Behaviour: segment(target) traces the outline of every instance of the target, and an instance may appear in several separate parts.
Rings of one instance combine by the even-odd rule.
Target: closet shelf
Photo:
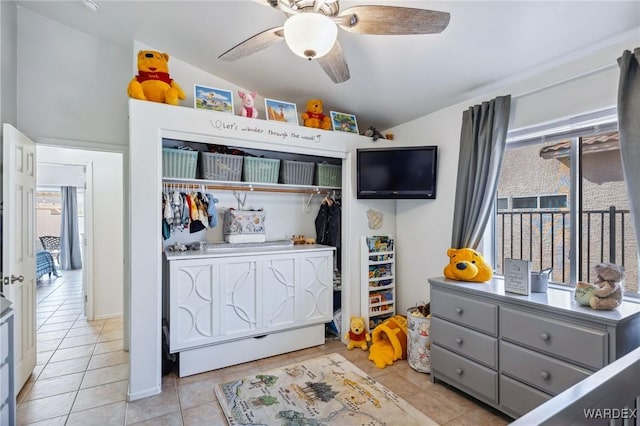
[[[293,193],[312,194],[327,193],[331,191],[340,191],[341,187],[316,186],[308,185],[298,185],[254,182],[245,182],[223,181],[196,179],[168,178],[162,178],[163,184],[174,184],[179,186],[197,189],[203,186],[208,189],[215,190],[251,191],[260,192],[274,192]]]

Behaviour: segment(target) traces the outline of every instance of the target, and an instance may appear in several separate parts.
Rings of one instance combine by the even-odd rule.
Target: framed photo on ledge
[[[231,91],[222,89],[214,88],[198,85],[194,85],[194,109],[204,109],[227,113],[234,114],[233,95]]]
[[[353,133],[358,134],[358,130],[357,123],[355,115],[351,114],[338,112],[334,111],[330,111],[331,120],[334,131],[340,131]]]
[[[265,108],[267,120],[284,122],[296,125],[298,125],[298,117],[296,105],[293,103],[272,99],[265,98]]]

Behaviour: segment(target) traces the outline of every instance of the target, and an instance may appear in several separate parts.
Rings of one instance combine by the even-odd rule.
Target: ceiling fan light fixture
[[[327,54],[333,47],[336,41],[338,29],[335,23],[328,17],[320,13],[299,13],[288,18],[284,25],[284,32],[285,40],[291,51],[297,55],[310,60],[319,58]]]

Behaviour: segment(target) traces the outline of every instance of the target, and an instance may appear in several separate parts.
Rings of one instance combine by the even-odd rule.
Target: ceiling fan
[[[285,13],[288,17],[283,26],[268,29],[245,40],[220,55],[221,60],[232,61],[248,56],[283,40],[295,54],[304,58],[317,60],[321,67],[334,83],[340,83],[349,80],[350,74],[346,59],[337,37],[338,27],[353,33],[383,35],[404,35],[441,33],[447,26],[451,17],[449,13],[422,9],[392,6],[364,5],[351,7],[341,12],[338,0],[260,0],[268,5]]]

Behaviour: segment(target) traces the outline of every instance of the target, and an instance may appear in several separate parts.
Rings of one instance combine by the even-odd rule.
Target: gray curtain
[[[621,157],[624,175],[630,202],[630,209],[635,229],[636,241],[640,241],[640,166],[640,117],[640,48],[635,48],[633,52],[626,50],[618,60],[620,71],[617,108]]]
[[[61,187],[62,195],[62,201],[60,243],[60,262],[62,270],[73,270],[82,268],[78,222],[77,191],[76,187],[65,186],[67,187]]]
[[[476,248],[479,244],[491,214],[504,153],[509,119],[511,96],[507,95],[471,107],[463,113],[455,202],[451,248]]]

